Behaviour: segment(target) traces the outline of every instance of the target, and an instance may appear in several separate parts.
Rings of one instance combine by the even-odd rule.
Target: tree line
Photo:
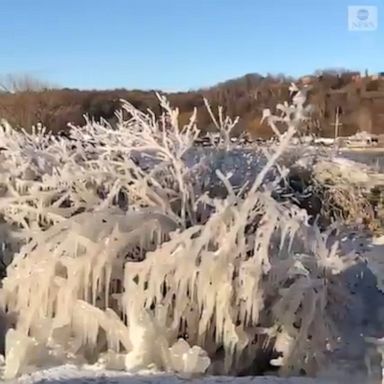
[[[211,118],[204,104],[204,98],[208,99],[213,109],[222,106],[225,114],[234,117],[239,116],[240,120],[235,135],[247,130],[252,136],[266,137],[271,135],[270,129],[260,122],[263,108],[274,108],[277,103],[290,99],[289,87],[292,81],[310,81],[309,101],[315,105],[314,119],[318,120],[318,129],[322,130],[324,135],[331,135],[332,103],[332,91],[346,89],[347,99],[354,103],[359,103],[359,89],[355,73],[348,71],[336,72],[331,70],[317,73],[307,79],[294,79],[281,75],[276,76],[268,75],[250,74],[218,84],[212,87],[196,90],[166,94],[171,104],[179,109],[180,124],[187,123],[194,109],[197,108],[197,118],[200,130],[204,131],[213,129]],[[27,77],[17,79],[9,77],[0,81],[0,117],[8,120],[13,127],[28,129],[39,122],[55,133],[66,130],[68,122],[80,126],[84,123],[84,114],[97,120],[103,118],[114,124],[116,119],[115,112],[119,108],[121,99],[125,99],[141,110],[151,109],[156,115],[161,113],[155,90],[149,91],[119,89],[98,91],[61,88]],[[372,80],[365,80],[367,86],[372,88]]]

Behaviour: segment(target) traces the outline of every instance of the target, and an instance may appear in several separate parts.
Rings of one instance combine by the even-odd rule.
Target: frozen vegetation
[[[147,380],[170,382],[198,377],[210,381],[233,381],[225,376],[245,376],[238,382],[271,383],[310,383],[316,375],[319,382],[331,382],[347,371],[356,373],[347,381],[366,380],[365,371],[369,372],[373,380],[378,380],[383,316],[381,242],[371,237],[380,235],[379,203],[372,204],[371,191],[383,182],[383,176],[356,163],[301,149],[293,154],[286,152],[306,113],[304,93],[297,92],[292,104],[278,105],[279,116],[264,113],[276,135],[275,144],[241,152],[232,146],[228,136],[234,122],[219,115],[216,124],[222,135],[217,149],[204,152],[192,147],[199,133],[193,116],[188,126],[178,127],[177,112],[159,97],[164,113],[160,118],[140,112],[125,101],[117,112],[118,124],[113,128],[105,122],[87,121],[84,127],[71,127],[69,138],[53,137],[40,128],[28,133],[15,131],[4,121],[1,126],[0,205],[3,274],[0,296],[2,309],[3,379],[26,382],[98,379],[107,375],[111,380],[138,383]],[[287,125],[284,135],[276,128],[276,122]],[[278,377],[308,376],[297,380]],[[316,198],[323,203],[314,208]]]

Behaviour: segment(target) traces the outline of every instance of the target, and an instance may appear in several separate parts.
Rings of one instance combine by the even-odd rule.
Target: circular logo
[[[369,13],[367,9],[359,9],[357,13],[357,18],[361,21],[366,21],[369,17]]]

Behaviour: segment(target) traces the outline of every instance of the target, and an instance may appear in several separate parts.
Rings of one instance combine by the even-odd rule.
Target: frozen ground
[[[84,384],[88,383],[133,384],[146,384],[150,383],[157,384],[205,383],[209,384],[220,383],[253,384],[320,384],[337,383],[335,381],[324,379],[292,378],[287,379],[272,377],[244,377],[238,378],[218,376],[216,377],[192,378],[182,378],[177,376],[148,374],[138,375],[130,375],[126,373],[89,370],[80,370],[73,366],[68,365],[50,369],[23,376],[11,383],[33,384],[38,383],[57,383]]]
[[[294,377],[290,378],[281,378],[269,376],[259,377],[239,377],[211,376],[191,378],[187,378],[179,377],[174,375],[143,373],[140,375],[131,375],[126,373],[109,371],[86,369],[79,369],[74,366],[68,365],[58,367],[33,373],[29,375],[24,375],[16,380],[7,382],[13,384],[19,383],[24,384],[50,383],[59,384],[85,384],[89,383],[99,384],[103,383],[110,384],[181,384],[185,383],[196,384],[200,383],[212,384],[221,383],[225,384],[229,383],[240,384],[342,384],[346,383],[351,384],[376,384],[380,383],[380,379],[376,377],[370,380],[360,372],[352,368],[349,373],[341,375],[339,370],[328,371],[321,377],[315,379],[311,378]]]
[[[376,150],[366,151],[368,150],[354,151],[346,150],[340,152],[340,156],[359,162],[366,164],[373,167],[382,172],[384,171],[384,150]]]

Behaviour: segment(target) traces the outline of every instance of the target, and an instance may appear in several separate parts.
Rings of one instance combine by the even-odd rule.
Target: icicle
[[[10,329],[7,333],[6,338],[6,350],[5,354],[6,358],[5,362],[4,379],[12,379],[24,372],[27,367],[30,360],[36,352],[32,349],[38,345],[35,340],[14,329]]]

